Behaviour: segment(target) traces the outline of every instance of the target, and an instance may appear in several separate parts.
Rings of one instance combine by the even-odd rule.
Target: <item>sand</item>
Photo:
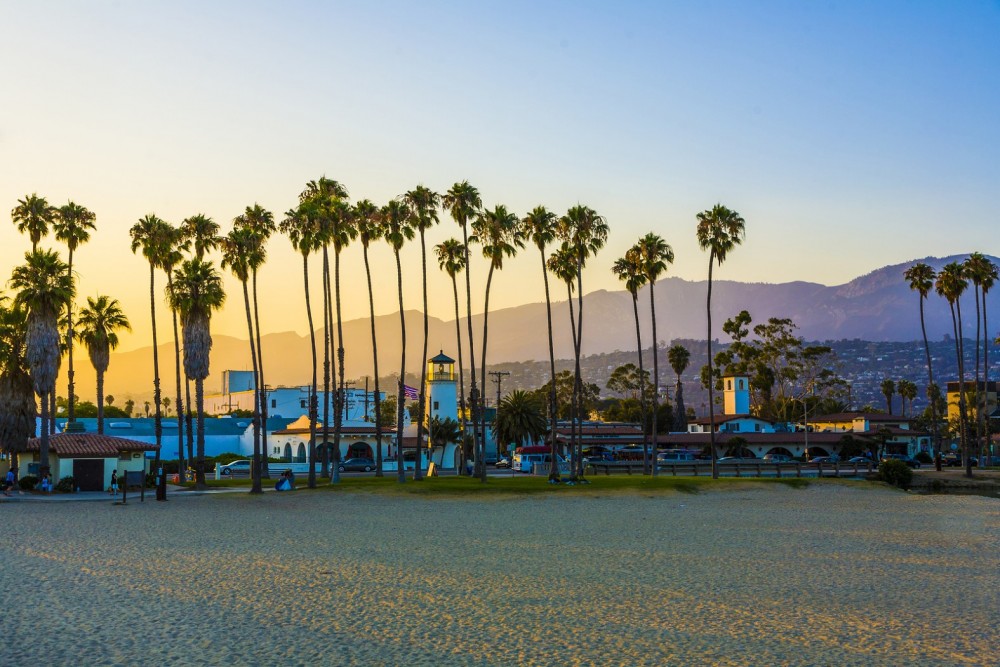
[[[1000,500],[962,496],[918,496],[887,490],[815,485],[805,489],[770,486],[696,494],[577,496],[567,494],[480,500],[317,493],[201,496],[122,506],[92,502],[4,504],[5,532],[0,559],[5,604],[1,617],[5,664],[186,665],[996,665],[1000,659]]]

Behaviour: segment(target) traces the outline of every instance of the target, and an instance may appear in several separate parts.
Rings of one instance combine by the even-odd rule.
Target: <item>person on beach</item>
[[[113,470],[111,480],[111,489],[110,494],[114,496],[117,495],[118,483],[117,470]]]
[[[45,473],[42,478],[39,484],[40,490],[45,493],[52,493],[52,486],[49,474]]]
[[[282,473],[281,478],[275,485],[275,489],[278,491],[289,491],[293,489],[293,475],[290,468]]]
[[[13,468],[12,468],[7,471],[4,479],[3,492],[5,496],[12,496],[12,489],[16,480],[16,475]]]

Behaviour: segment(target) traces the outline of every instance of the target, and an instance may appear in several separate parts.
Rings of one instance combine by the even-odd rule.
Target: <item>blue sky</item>
[[[4,4],[0,25],[0,203],[9,211],[24,194],[37,191],[58,205],[71,198],[97,212],[99,233],[78,255],[82,294],[111,293],[132,309],[145,308],[142,273],[145,265],[128,251],[127,228],[148,211],[175,222],[202,211],[224,224],[255,200],[279,214],[288,209],[305,182],[324,174],[345,183],[353,196],[381,203],[421,182],[441,192],[463,178],[479,186],[487,205],[502,203],[521,214],[540,203],[560,212],[580,201],[607,216],[612,236],[585,276],[585,290],[620,287],[607,269],[643,233],[655,230],[677,253],[671,275],[702,280],[708,259],[694,243],[695,213],[722,201],[747,219],[747,239],[716,276],[773,283],[801,279],[836,285],[885,264],[974,250],[997,254],[995,200],[1000,174],[1000,2],[950,2],[620,2],[481,3],[437,2],[41,2]],[[530,253],[512,262],[495,284],[490,308],[542,300],[537,257]],[[273,303],[296,293],[299,265],[285,238],[273,240],[266,296]],[[0,265],[14,266],[28,244],[8,224],[0,226]],[[431,313],[451,317],[450,287],[442,276],[432,276]],[[263,328],[306,330],[294,299],[295,312],[274,316]],[[230,308],[219,320],[222,332],[241,334],[240,310]],[[391,273],[377,299],[380,313],[396,308]],[[434,244],[458,231],[447,221],[427,237]],[[345,316],[365,316],[366,300],[351,298]],[[419,283],[410,281],[406,307],[419,305]],[[408,272],[417,271],[419,255],[412,247],[404,259]],[[361,271],[360,252],[345,257],[346,271]],[[380,247],[372,259],[387,264],[391,255]]]

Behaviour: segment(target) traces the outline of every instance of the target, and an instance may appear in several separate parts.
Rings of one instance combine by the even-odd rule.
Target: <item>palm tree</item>
[[[464,249],[466,294],[466,317],[470,366],[470,383],[471,415],[473,423],[473,450],[475,454],[476,474],[482,477],[485,473],[485,464],[480,453],[478,418],[479,413],[478,406],[479,395],[475,365],[475,352],[472,322],[472,307],[468,228],[469,223],[478,215],[482,205],[479,191],[466,180],[454,184],[442,198],[442,204],[462,230],[462,244]]]
[[[188,452],[187,461],[193,461],[194,455],[193,420],[190,396],[190,381],[184,382],[181,370],[181,342],[177,309],[171,308],[172,325],[175,353],[175,368],[178,453],[178,470],[182,481],[187,481],[185,477],[186,473],[184,450],[185,431],[187,435]],[[159,254],[158,264],[166,275],[168,294],[172,288],[173,271],[184,260],[184,254],[190,247],[190,240],[186,239],[182,229],[166,224],[163,231],[166,238]],[[182,393],[182,384],[187,390],[186,400],[187,412],[185,416],[185,397]],[[167,399],[162,399],[165,406]]]
[[[426,378],[428,338],[428,317],[425,231],[439,222],[438,211],[440,204],[440,195],[422,185],[418,186],[404,195],[404,200],[411,209],[412,223],[420,237],[422,277],[423,307],[423,342],[420,385],[419,392],[417,431],[417,455],[415,463],[414,480],[421,480],[421,463],[419,454],[422,450],[424,419],[426,404]]]
[[[405,406],[405,364],[406,336],[405,317],[403,303],[402,273],[399,253],[406,241],[414,239],[415,233],[411,223],[411,214],[408,207],[404,201],[395,198],[382,208],[381,215],[384,225],[384,238],[392,246],[397,270],[398,299],[401,333],[401,357],[396,406],[397,410],[396,448],[397,478],[399,483],[405,482],[402,439],[403,435],[403,418]]]
[[[442,460],[443,458],[443,449],[447,444],[454,443],[461,443],[463,439],[463,432],[458,422],[449,418],[441,419],[436,416],[429,421],[428,435],[431,446],[442,448]]]
[[[555,365],[551,301],[546,262],[546,247],[555,240],[558,218],[556,214],[547,210],[544,206],[537,206],[522,219],[522,235],[539,249],[545,291],[551,386],[549,401],[551,462],[550,467],[550,478],[554,480],[559,478],[556,444],[556,438],[558,417],[557,412],[556,376]]]
[[[587,206],[578,205],[569,209],[559,222],[556,235],[573,251],[576,262],[577,300],[576,346],[574,351],[575,365],[574,403],[578,408],[574,418],[581,419],[580,408],[582,386],[582,377],[580,365],[582,346],[583,302],[582,273],[587,260],[601,249],[606,241],[609,229],[605,219]],[[573,476],[582,476],[583,471],[582,458],[582,444],[577,440],[575,460],[576,466]]]
[[[96,216],[86,208],[70,201],[65,205],[59,208],[53,222],[53,227],[56,239],[65,243],[68,249],[67,271],[71,281],[75,283],[73,276],[73,255],[77,247],[89,240],[90,232],[96,228],[94,223]],[[73,342],[74,334],[72,314],[72,299],[67,304],[67,321],[66,344],[68,352],[68,423],[76,422],[74,410],[75,396],[73,353]]]
[[[938,274],[935,284],[936,292],[948,301],[952,318],[955,339],[957,363],[959,374],[959,434],[961,446],[966,467],[966,476],[971,478],[971,459],[968,449],[967,430],[966,390],[964,367],[964,347],[961,318],[960,297],[968,285],[962,266],[955,261],[946,265]]]
[[[709,251],[709,263],[707,301],[707,329],[708,375],[710,435],[713,478],[718,479],[717,454],[715,444],[714,406],[714,386],[712,365],[711,301],[713,266],[717,261],[720,267],[732,250],[741,243],[745,234],[745,221],[738,213],[718,204],[711,209],[697,214],[698,223],[696,234],[700,249]]]
[[[973,285],[976,308],[975,387],[974,393],[977,424],[977,440],[984,437],[986,432],[985,407],[986,397],[985,384],[980,385],[980,340],[988,340],[988,331],[984,331],[985,327],[985,315],[981,316],[981,311],[985,314],[985,295],[992,286],[997,276],[997,268],[981,253],[975,252],[968,257],[963,265],[963,269],[967,278]],[[982,309],[980,305],[980,293],[982,293]],[[986,440],[980,440],[979,449]],[[982,331],[984,337],[979,337]]]
[[[886,378],[881,382],[880,389],[886,400],[888,414],[892,416],[892,398],[896,390],[895,383],[890,378]]]
[[[681,376],[689,365],[690,353],[685,347],[679,344],[674,344],[668,351],[668,360],[677,378],[676,382],[674,412],[674,416],[673,431],[682,432],[687,430],[687,422],[685,411],[683,396],[683,385]]]
[[[334,209],[332,236],[334,248],[335,303],[337,335],[337,348],[336,353],[338,366],[337,375],[339,382],[336,394],[334,442],[334,457],[333,474],[334,482],[339,482],[340,443],[346,391],[345,370],[345,349],[343,343],[341,301],[340,260],[342,251],[356,238],[358,231],[353,218],[353,210],[346,201],[347,194],[345,189],[341,199],[336,202]]]
[[[255,243],[253,231],[245,227],[236,226],[221,240],[222,260],[222,268],[230,268],[234,276],[241,282],[247,323],[255,389],[259,382],[255,333],[253,324],[248,284],[250,273],[248,257]],[[259,402],[255,396],[253,411],[253,432],[252,488],[250,494],[262,493],[260,473],[261,467],[261,430]]]
[[[536,399],[533,393],[522,390],[515,390],[503,398],[498,405],[496,417],[492,428],[496,442],[505,445],[510,444],[523,445],[527,442],[534,442],[541,438],[545,435],[547,425],[543,409]]]
[[[225,294],[219,274],[211,263],[197,258],[183,262],[181,267],[175,270],[173,284],[168,296],[172,307],[177,309],[181,316],[185,374],[194,380],[196,389],[197,441],[196,488],[205,488],[204,459],[204,381],[209,373],[209,360],[212,343],[210,324],[212,312],[220,309],[225,300]]]
[[[376,443],[376,477],[383,477],[382,462],[382,420],[377,417],[381,415],[381,400],[379,378],[378,355],[373,294],[370,267],[368,253],[370,243],[381,239],[384,235],[384,229],[382,225],[378,207],[370,201],[366,199],[356,203],[354,207],[354,220],[359,239],[362,245],[365,268],[369,302],[374,374],[374,390]]]
[[[302,255],[304,288],[306,308],[310,338],[312,361],[312,376],[309,406],[310,433],[309,454],[309,469],[308,484],[309,488],[316,488],[315,450],[316,438],[317,400],[317,362],[316,339],[311,307],[308,273],[308,255],[318,249],[321,243],[314,205],[308,201],[300,201],[298,207],[287,212],[280,226],[282,232],[288,236],[294,248]]]
[[[906,402],[910,401],[910,414],[912,417],[912,402],[918,394],[916,384],[906,379],[902,379],[897,382],[897,391],[901,398],[901,417],[907,417],[906,406]]]
[[[984,356],[983,375],[984,397],[984,407],[989,408],[985,404],[988,393],[985,388],[988,387],[988,373],[989,369],[988,354],[990,343],[990,337],[988,329],[986,300],[986,296],[1000,277],[997,266],[988,260],[980,277],[980,288],[982,307],[983,352]],[[984,409],[983,414],[983,422],[980,431],[983,435],[985,445],[990,447],[989,430],[985,422],[988,417]]]
[[[612,271],[619,279],[623,281],[632,298],[634,319],[637,342],[638,370],[640,379],[639,387],[641,424],[646,428],[646,382],[641,380],[645,375],[642,354],[641,333],[638,310],[638,290],[646,281],[646,275],[642,266],[642,262],[637,246],[632,246],[623,257],[616,260],[612,267]],[[644,437],[644,457],[646,462],[644,470],[648,464],[649,456],[648,445]],[[553,393],[555,389],[553,381]]]
[[[140,250],[149,263],[150,269],[150,301],[152,332],[154,376],[154,428],[156,447],[155,462],[158,466],[162,439],[161,397],[156,324],[156,310],[155,269],[161,264],[163,255],[170,247],[170,242],[174,240],[170,226],[164,221],[152,214],[147,214],[130,228],[131,248],[133,253]]]
[[[48,204],[46,199],[34,193],[18,200],[18,204],[11,212],[12,219],[20,233],[27,233],[32,244],[32,253],[36,252],[38,244],[43,237],[47,235],[49,227],[53,222],[56,216],[56,209]]]
[[[575,254],[565,241],[553,253],[547,261],[547,267],[557,278],[565,283],[567,290],[567,301],[569,308],[569,317],[573,347],[575,351],[578,346],[578,340],[573,301],[573,293],[576,280],[577,268]],[[576,438],[576,422],[574,418],[576,407],[575,398],[576,384],[574,380],[573,398],[571,402],[570,413],[571,420],[570,427],[570,451],[572,476],[575,477],[576,469],[575,462],[576,452],[574,445]]]
[[[8,453],[8,460],[14,461],[13,453],[26,451],[28,439],[34,435],[35,429],[36,406],[33,385],[26,357],[26,342],[28,327],[28,312],[24,305],[0,295],[0,442]]]
[[[656,457],[658,453],[658,430],[657,419],[659,386],[658,363],[658,342],[656,328],[656,319],[654,293],[655,284],[658,277],[667,270],[667,265],[674,262],[674,253],[670,245],[657,235],[652,233],[648,233],[640,239],[636,245],[642,267],[649,285],[652,327],[653,347],[653,383],[654,387],[652,409],[652,429],[653,448],[652,473],[654,477],[658,475],[658,469],[656,465]]]
[[[171,399],[168,397],[164,397],[162,401],[164,410],[164,416],[169,416],[169,412],[171,404]]]
[[[50,432],[47,426],[50,408],[49,397],[54,393],[60,348],[60,335],[58,327],[58,315],[74,295],[74,285],[68,274],[68,267],[53,250],[38,250],[25,254],[25,264],[15,268],[9,284],[18,291],[15,302],[27,309],[27,328],[25,344],[25,358],[29,367],[34,390],[40,396],[42,428],[39,457],[40,464],[39,477],[49,472],[48,449]]]
[[[518,217],[502,205],[498,205],[491,211],[483,211],[472,223],[474,240],[481,244],[483,255],[490,263],[486,285],[483,325],[483,339],[481,357],[481,377],[486,378],[486,364],[488,332],[489,298],[494,270],[502,270],[504,257],[513,257],[519,248],[524,248],[524,243],[520,234]],[[477,462],[477,471],[482,481],[486,481],[485,454],[485,438]],[[484,412],[481,429],[485,434],[485,414]]]
[[[183,231],[184,238],[192,244],[196,258],[202,261],[208,252],[218,248],[220,241],[220,226],[210,218],[202,214],[197,214],[183,220],[181,227]]]
[[[127,416],[131,417],[134,411],[135,403],[134,399],[127,399],[124,405],[124,410]]]
[[[922,263],[916,263],[904,272],[904,278],[908,281],[910,289],[918,292],[919,307],[921,327],[924,344],[928,376],[928,388],[935,386],[933,375],[932,362],[926,330],[924,312],[924,302],[934,285],[936,275],[934,271],[929,265]],[[931,400],[930,404],[935,448],[935,465],[940,472],[941,466],[941,456],[940,427],[936,411],[936,401]]]
[[[464,366],[457,284],[457,274],[465,268],[465,250],[461,242],[456,239],[451,238],[434,247],[438,258],[439,268],[447,273],[452,282],[455,308],[455,320],[459,370],[459,412],[461,433],[465,434],[467,429],[465,407]],[[461,450],[460,470],[463,475],[466,469],[465,449],[464,446]]]
[[[98,413],[98,434],[104,434],[104,377],[109,365],[110,351],[117,348],[119,341],[117,332],[121,330],[131,331],[131,326],[118,301],[107,296],[100,295],[95,299],[88,296],[88,304],[80,311],[79,326],[76,336],[86,347],[97,377],[96,398]]]

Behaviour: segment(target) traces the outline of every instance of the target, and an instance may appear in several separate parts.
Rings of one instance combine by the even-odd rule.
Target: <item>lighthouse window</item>
[[[439,408],[439,403],[438,401],[434,401],[433,404],[433,408],[434,410],[438,410]]]
[[[732,384],[731,380],[728,380],[727,383],[727,390],[732,390]]]

